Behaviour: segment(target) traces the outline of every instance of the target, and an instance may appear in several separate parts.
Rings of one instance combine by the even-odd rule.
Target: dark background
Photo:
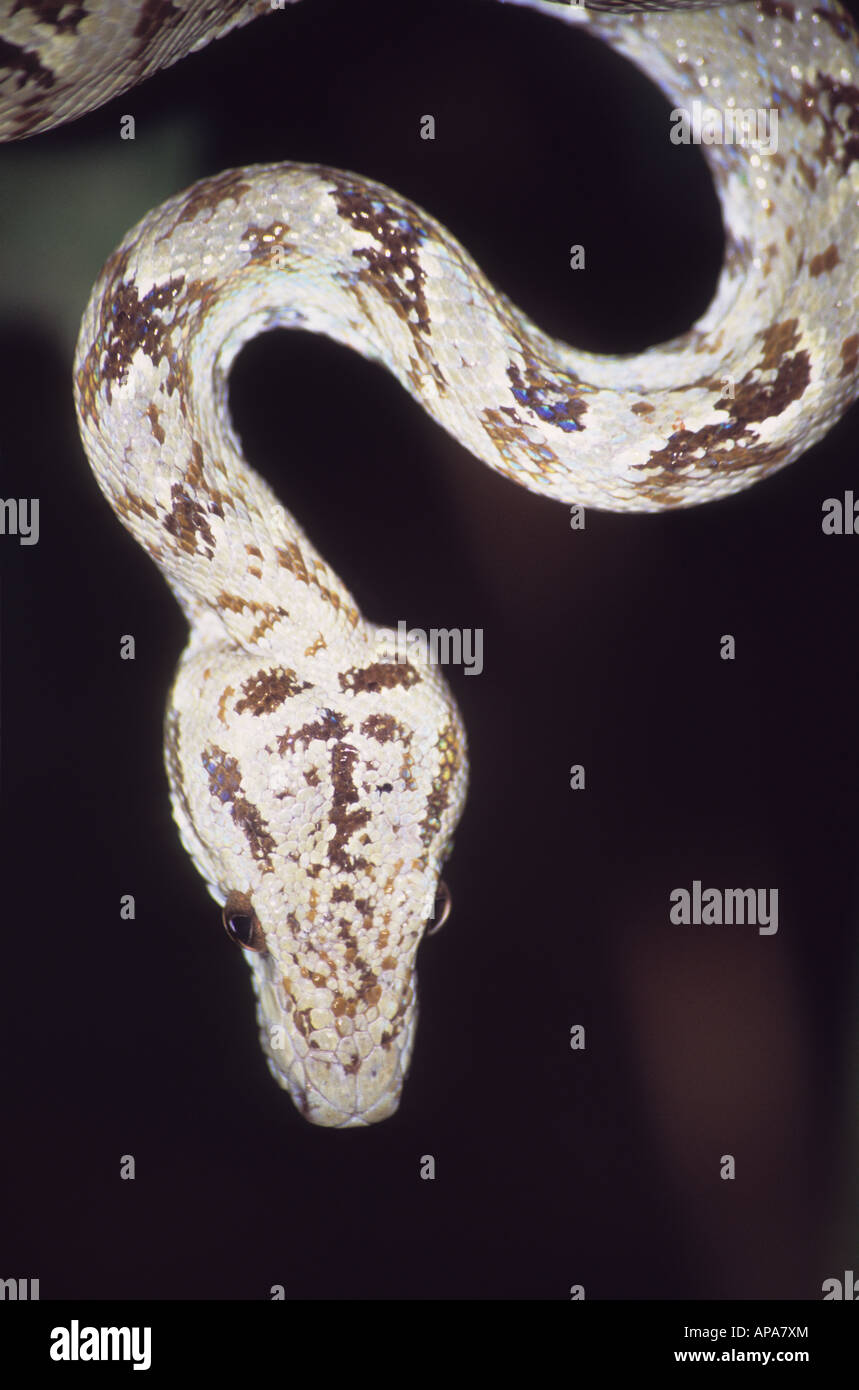
[[[565,1298],[576,1283],[592,1298],[820,1298],[822,1281],[856,1265],[856,1215],[847,1184],[856,1125],[857,687],[855,584],[859,538],[822,535],[821,502],[854,486],[859,420],[855,410],[797,464],[736,498],[668,516],[588,514],[585,532],[571,532],[567,508],[522,491],[469,458],[380,370],[326,341],[280,332],[248,346],[233,372],[233,409],[248,452],[374,621],[484,628],[485,670],[479,679],[449,672],[469,730],[473,782],[447,877],[455,912],[418,956],[422,1011],[413,1066],[396,1117],[365,1132],[310,1128],[268,1076],[257,1039],[249,976],[173,829],[161,759],[161,716],[186,627],[159,573],[101,501],[77,437],[70,392],[71,349],[46,292],[69,256],[80,266],[69,299],[78,318],[97,270],[128,226],[164,196],[224,167],[283,159],[325,162],[385,181],[446,223],[490,277],[546,329],[592,351],[635,351],[685,330],[709,303],[722,258],[719,210],[700,151],[667,143],[667,102],[608,48],[537,15],[476,0],[435,0],[432,6],[311,0],[239,32],[70,127],[0,153],[3,226],[33,218],[19,257],[2,251],[2,495],[41,498],[40,544],[2,540],[2,1150],[1,1277],[40,1277],[42,1298],[265,1298],[276,1283],[292,1298]],[[697,877],[707,885],[779,887],[779,931],[670,925],[667,894]],[[37,243],[42,258],[28,302],[21,268]],[[587,790],[568,790],[570,764],[586,765]],[[586,271],[568,269],[570,244],[586,246]],[[137,661],[118,660],[123,633],[136,636]],[[123,113],[136,116],[137,140],[118,141]],[[720,661],[721,634],[736,636],[737,660]],[[418,138],[423,113],[437,118],[435,142]],[[119,1180],[121,1155],[135,1156],[136,1181]],[[118,918],[124,893],[136,896],[136,921]],[[722,1154],[735,1155],[736,1181],[719,1179]],[[587,1028],[585,1052],[568,1047],[574,1023]],[[435,1155],[436,1181],[418,1177],[423,1154]]]

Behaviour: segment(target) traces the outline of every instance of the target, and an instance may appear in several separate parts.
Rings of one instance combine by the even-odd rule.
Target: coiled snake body
[[[480,459],[535,492],[596,507],[636,511],[693,505],[741,489],[794,459],[824,434],[857,395],[859,336],[855,330],[859,145],[856,33],[833,0],[813,8],[770,0],[714,8],[604,5],[589,9],[546,1],[532,7],[587,28],[644,69],[684,111],[702,100],[719,111],[778,112],[777,148],[734,139],[704,145],[723,208],[727,256],[713,303],[699,323],[677,340],[625,359],[592,356],[548,339],[494,288],[444,228],[398,194],[353,174],[302,164],[254,166],[203,180],[146,216],[108,260],[84,314],[73,372],[81,433],[97,480],[118,516],[164,572],[192,628],[167,709],[165,747],[174,813],[184,844],[252,964],[262,1036],[272,1072],[311,1122],[339,1127],[370,1124],[394,1112],[412,1051],[416,1015],[415,954],[439,892],[439,875],[464,801],[467,771],[465,735],[455,704],[436,668],[413,655],[399,661],[384,631],[367,622],[288,512],[244,461],[225,406],[228,368],[245,340],[273,326],[296,326],[328,335],[385,365],[427,411]],[[101,15],[126,14],[93,62],[94,17],[79,21],[83,57],[74,58],[70,33],[7,4],[0,52],[9,70],[0,111],[5,138],[34,132],[89,107],[236,22],[269,8],[170,5],[171,25],[160,35],[133,24],[138,5],[101,6]]]

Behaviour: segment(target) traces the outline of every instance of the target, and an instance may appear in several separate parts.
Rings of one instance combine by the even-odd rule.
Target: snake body
[[[465,799],[466,737],[455,703],[437,669],[414,653],[399,661],[386,631],[368,622],[294,520],[244,460],[225,405],[228,370],[243,342],[270,327],[299,327],[328,335],[387,367],[432,417],[489,466],[537,493],[600,508],[637,511],[687,506],[736,492],[796,458],[827,431],[857,395],[859,352],[856,318],[859,134],[856,32],[835,0],[815,7],[764,0],[725,7],[574,6],[546,1],[532,8],[587,28],[645,70],[681,109],[703,99],[720,110],[778,111],[778,146],[768,152],[740,141],[704,144],[723,210],[727,254],[714,300],[702,319],[679,339],[629,358],[595,357],[549,339],[486,280],[467,253],[434,218],[389,189],[354,174],[302,164],[254,165],[203,180],[144,217],[105,264],[84,315],[73,369],[81,436],[100,487],[120,519],[160,567],[187,616],[191,632],[167,706],[165,747],[173,810],[185,846],[251,963],[263,1044],[273,1073],[309,1121],[339,1127],[367,1125],[395,1111],[412,1050],[416,1017],[415,955],[439,892],[439,876]],[[39,51],[32,19],[29,40],[2,29],[16,54],[3,117],[7,138],[46,128],[129,84],[129,73],[94,75],[82,96],[58,34]],[[180,36],[184,4],[151,61],[163,65],[202,40],[199,28]],[[50,89],[14,77],[57,61],[58,115],[50,111]],[[267,6],[208,6],[222,29]]]

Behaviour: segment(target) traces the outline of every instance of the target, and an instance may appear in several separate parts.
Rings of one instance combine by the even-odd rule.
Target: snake
[[[162,570],[191,631],[167,702],[164,743],[171,804],[181,840],[251,967],[262,1046],[273,1075],[308,1122],[332,1128],[366,1127],[396,1112],[415,1043],[418,945],[451,905],[441,875],[465,801],[468,769],[466,730],[447,682],[426,652],[400,650],[392,631],[369,621],[294,519],[245,459],[226,404],[230,366],[247,340],[277,326],[324,334],[385,367],[431,417],[480,461],[531,491],[586,508],[639,512],[690,507],[745,489],[802,455],[833,426],[859,394],[859,334],[856,330],[859,125],[856,29],[836,0],[572,4],[557,0],[512,0],[601,39],[650,77],[673,104],[665,139],[684,127],[709,163],[723,218],[725,255],[713,301],[696,324],[672,341],[626,356],[594,355],[551,339],[487,280],[465,249],[432,215],[371,178],[319,165],[283,162],[232,169],[201,180],[142,217],[106,262],[84,312],[72,370],[80,436],[99,487],[121,522]],[[8,2],[0,7],[0,135],[17,140],[70,120],[229,29],[282,4]]]

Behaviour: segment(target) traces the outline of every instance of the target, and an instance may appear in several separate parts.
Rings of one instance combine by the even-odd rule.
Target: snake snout
[[[299,1112],[311,1123],[332,1128],[362,1127],[384,1120],[396,1111],[411,1058],[417,1019],[417,1002],[413,978],[398,981],[388,988],[377,988],[359,1002],[336,995],[332,1001],[303,997],[297,987],[287,993],[283,978],[272,980],[265,958],[250,958],[253,967],[261,1036],[270,1071],[279,1085],[288,1091]]]

